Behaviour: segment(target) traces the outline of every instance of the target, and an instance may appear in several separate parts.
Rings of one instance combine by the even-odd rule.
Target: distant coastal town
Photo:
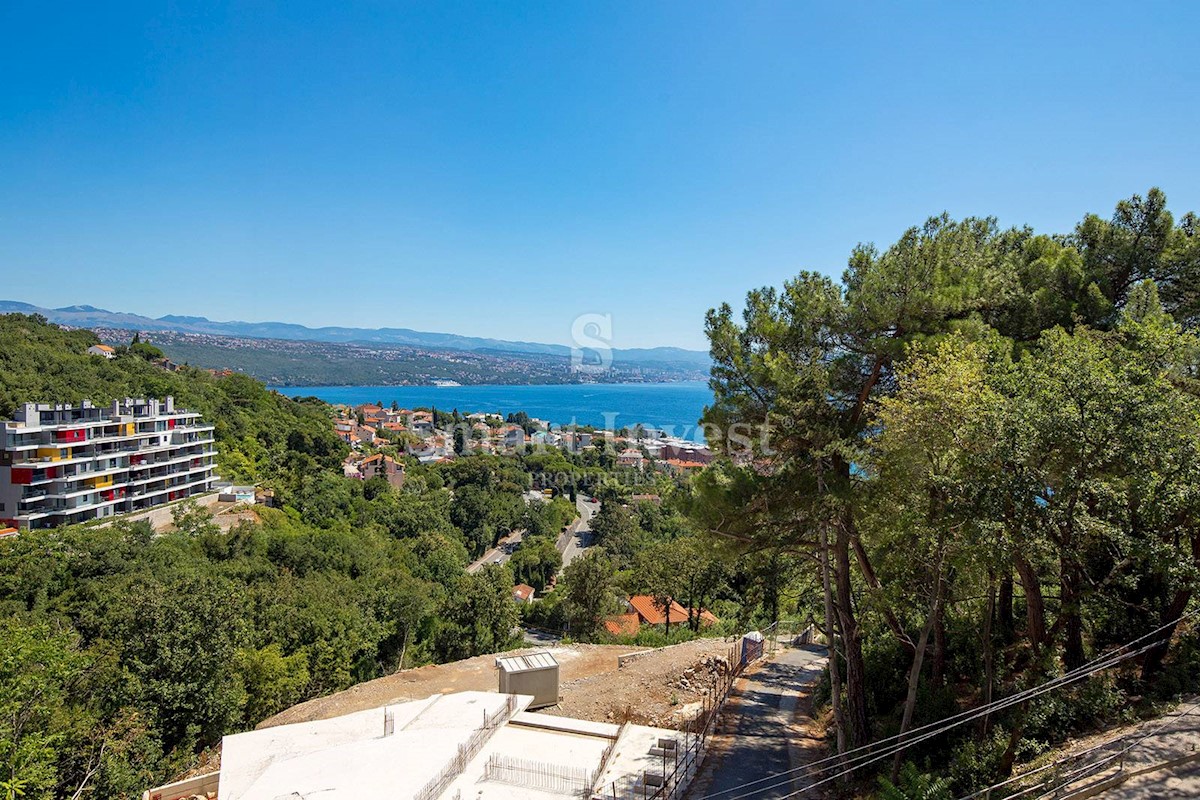
[[[714,458],[708,446],[670,434],[665,430],[638,425],[607,431],[588,425],[556,425],[517,411],[506,416],[477,412],[463,414],[427,408],[405,409],[394,403],[389,407],[373,404],[335,406],[334,432],[352,448],[343,465],[347,477],[368,478],[380,474],[402,483],[403,465],[393,456],[410,455],[422,464],[444,462],[469,453],[523,454],[530,450],[555,449],[574,454],[604,454],[615,466],[681,475],[706,467]],[[383,447],[389,449],[394,455],[379,452]]]

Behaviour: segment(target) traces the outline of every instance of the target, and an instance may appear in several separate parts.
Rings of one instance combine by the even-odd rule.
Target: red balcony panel
[[[168,429],[174,429],[176,426],[176,420],[174,419],[169,419],[168,422]]]
[[[31,483],[33,479],[33,470],[29,468],[15,468],[11,470],[11,482],[15,485],[26,485]]]
[[[58,475],[58,467],[49,467],[45,469],[45,474],[47,478],[56,478]]]
[[[73,442],[82,442],[86,440],[86,433],[85,429],[69,429],[65,430],[56,431],[55,436],[55,440],[60,443]]]

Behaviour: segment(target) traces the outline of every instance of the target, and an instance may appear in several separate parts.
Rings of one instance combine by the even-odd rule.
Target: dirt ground
[[[341,692],[299,704],[263,721],[258,728],[329,718],[390,703],[422,699],[433,694],[471,690],[496,691],[499,677],[494,664],[498,655],[515,655],[543,651],[552,652],[560,666],[560,704],[540,712],[604,722],[622,721],[627,718],[636,723],[662,725],[693,711],[718,670],[729,668],[724,660],[731,646],[727,641],[712,639],[694,641],[655,650],[617,645],[572,645],[524,649],[407,670],[355,686]],[[646,652],[619,669],[617,656],[638,652]]]
[[[669,728],[695,714],[705,693],[715,682],[716,677],[729,669],[728,659],[732,644],[720,639],[703,639],[650,651],[628,662],[618,670],[614,660],[606,669],[578,677],[560,676],[560,703],[539,712],[602,722],[621,722],[627,719],[633,723]]]
[[[258,522],[258,516],[253,505],[242,503],[218,502],[212,508],[214,519],[223,532],[227,532],[242,521]]]

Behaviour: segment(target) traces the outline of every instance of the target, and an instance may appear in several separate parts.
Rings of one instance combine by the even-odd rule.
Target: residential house
[[[697,443],[678,440],[665,443],[659,455],[664,460],[676,459],[685,462],[694,462],[703,465],[709,464],[713,459],[713,452],[708,448]]]
[[[661,625],[665,626],[668,621],[668,616],[651,595],[635,595],[628,598],[626,602],[629,611],[637,615],[641,624],[656,626]],[[689,609],[672,599],[669,605],[669,621],[671,624],[686,623],[689,617]],[[705,609],[700,609],[699,614],[701,625],[706,627],[720,621],[712,613]]]
[[[103,344],[98,344],[89,347],[86,352],[91,355],[99,356],[107,359],[111,359],[115,358],[115,351],[113,347]]]
[[[534,587],[522,583],[514,586],[512,594],[515,602],[525,604],[532,603],[534,599],[535,591]]]
[[[693,461],[687,461],[672,458],[659,462],[663,469],[675,475],[681,475],[686,474],[704,469],[705,463]]]
[[[641,469],[644,461],[644,457],[640,450],[632,448],[627,448],[619,454],[617,460],[618,466]]]
[[[363,459],[358,464],[358,470],[364,480],[379,476],[383,476],[392,487],[399,489],[404,485],[405,473],[403,465],[395,461],[392,457],[377,453]]]
[[[518,425],[508,425],[503,428],[501,433],[503,445],[506,449],[513,450],[517,450],[525,445],[525,433],[522,427]]]
[[[632,612],[608,618],[604,624],[606,631],[616,637],[636,637],[640,630],[641,619],[637,613]]]

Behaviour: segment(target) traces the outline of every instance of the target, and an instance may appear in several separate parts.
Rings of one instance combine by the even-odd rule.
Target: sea
[[[389,407],[394,400],[401,408],[432,407],[446,411],[494,413],[504,416],[519,411],[557,425],[575,424],[617,429],[638,424],[664,430],[670,435],[699,440],[703,435],[696,429],[705,406],[712,403],[713,395],[706,382],[599,384],[416,386],[347,386],[269,387],[291,397],[313,396],[332,404],[357,405],[376,402]]]

